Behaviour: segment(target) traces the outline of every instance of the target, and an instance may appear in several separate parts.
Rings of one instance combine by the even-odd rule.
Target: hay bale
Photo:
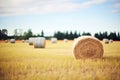
[[[11,44],[12,43],[15,43],[15,39],[10,39]]]
[[[33,45],[34,43],[34,39],[35,38],[31,37],[29,39],[29,45]]]
[[[64,39],[64,42],[68,42],[68,39]]]
[[[78,38],[74,38],[74,41],[78,40],[76,39]]]
[[[110,38],[109,43],[113,43],[113,40],[111,39]]]
[[[104,50],[103,52],[103,46],[101,42],[96,38],[91,36],[81,36],[83,37],[79,37],[74,41],[73,48],[73,52],[76,59],[79,59],[84,58],[82,59],[91,58],[102,58]]]
[[[39,38],[35,38],[34,43],[34,48],[45,48],[46,41],[44,37],[37,37]]]
[[[5,43],[8,43],[8,40],[5,40]]]
[[[57,43],[57,38],[51,38],[51,42],[53,43]]]
[[[24,41],[26,40],[22,40],[22,43],[26,42]]]
[[[105,38],[104,37],[103,41],[105,44],[109,44],[109,39]]]

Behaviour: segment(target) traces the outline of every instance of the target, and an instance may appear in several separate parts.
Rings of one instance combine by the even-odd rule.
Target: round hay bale
[[[12,43],[15,43],[15,39],[10,39],[11,44]]]
[[[64,39],[64,42],[68,42],[68,39]]]
[[[113,43],[113,40],[111,39],[110,38],[109,43]]]
[[[81,59],[92,58],[90,59],[95,58],[102,58],[103,56],[103,52],[104,52],[102,43],[96,38],[91,36],[81,36],[83,37],[79,37],[74,41],[73,48],[73,52],[76,59]]]
[[[74,38],[74,41],[78,40],[76,39],[78,38]]]
[[[51,38],[51,42],[53,43],[57,43],[57,38]]]
[[[8,40],[5,40],[5,43],[8,43]]]
[[[107,38],[103,39],[103,41],[105,44],[109,44],[109,39],[105,39]]]
[[[44,37],[37,37],[39,38],[35,38],[34,43],[34,48],[45,48],[46,41]]]
[[[26,42],[24,41],[26,40],[22,40],[22,43]]]
[[[34,43],[34,39],[35,38],[31,37],[29,39],[29,45],[33,45]]]

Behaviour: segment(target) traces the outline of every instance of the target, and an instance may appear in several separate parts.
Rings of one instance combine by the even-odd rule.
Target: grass
[[[108,44],[104,44],[103,42],[104,50],[104,55],[103,59],[91,60],[92,59],[82,60],[77,60],[74,58],[74,54],[72,52],[72,45],[73,41],[68,41],[70,42],[66,43],[62,41],[58,41],[57,44],[53,44],[49,41],[47,41],[46,48],[34,48],[33,46],[29,46],[28,43],[16,42],[15,44],[0,42],[0,80],[120,80],[120,42],[115,42]]]

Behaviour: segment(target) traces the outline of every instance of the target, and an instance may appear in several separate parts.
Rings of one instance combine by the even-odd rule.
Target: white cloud
[[[89,0],[81,3],[77,3],[73,1],[75,0],[0,0],[0,16],[5,15],[14,15],[29,14],[40,14],[49,13],[64,12],[68,12],[77,11],[77,10],[91,7],[92,5],[99,4],[106,2],[106,0]]]
[[[117,3],[113,6],[116,8],[120,8],[120,3]]]
[[[120,13],[120,10],[112,10],[112,13]]]
[[[112,13],[120,13],[120,3],[117,3],[112,6],[116,9],[112,10]]]

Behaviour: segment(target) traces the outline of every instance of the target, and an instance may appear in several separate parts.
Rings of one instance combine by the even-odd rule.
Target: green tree
[[[118,40],[116,33],[117,32],[110,32],[109,39]]]
[[[14,31],[14,36],[18,36],[18,30],[16,28]]]
[[[55,31],[54,36],[55,37],[59,40],[63,40],[65,36],[63,32],[58,31],[57,34]]]
[[[8,34],[8,33],[7,29],[2,29],[2,31],[1,32],[6,35]]]
[[[77,31],[75,31],[74,34],[74,38],[77,38],[78,36]]]
[[[103,35],[100,31],[99,33],[99,39],[102,40],[103,39]]]
[[[7,29],[4,29],[0,30],[0,40],[4,39],[4,40],[8,38],[7,33],[8,35],[8,33]]]
[[[29,30],[26,32],[24,32],[24,39],[29,39],[29,37],[33,37],[33,34],[31,29],[27,29]]]
[[[103,38],[108,38],[108,33],[107,32],[103,32],[102,37]]]
[[[19,35],[18,30],[19,29],[15,29],[14,32],[14,38],[17,39],[18,39],[18,33]]]
[[[71,40],[75,39],[74,38],[74,36],[72,32],[73,31],[70,31],[69,38]]]
[[[28,39],[27,36],[27,32],[24,32],[23,37],[25,40]]]
[[[41,34],[37,34],[37,37],[44,37],[39,35]]]
[[[27,35],[28,38],[33,36],[32,30],[30,29],[29,28]]]
[[[41,33],[41,37],[44,37],[44,33],[42,29]]]
[[[99,39],[99,34],[97,33],[95,33],[94,36],[95,37]]]
[[[64,34],[66,39],[69,39],[69,34],[67,30]]]
[[[119,41],[120,39],[120,33],[118,31],[118,37],[117,35]]]
[[[78,37],[82,36],[81,35],[79,31]]]
[[[84,36],[85,35],[91,36],[91,35],[88,31],[87,33],[85,32],[84,31],[82,35]]]

